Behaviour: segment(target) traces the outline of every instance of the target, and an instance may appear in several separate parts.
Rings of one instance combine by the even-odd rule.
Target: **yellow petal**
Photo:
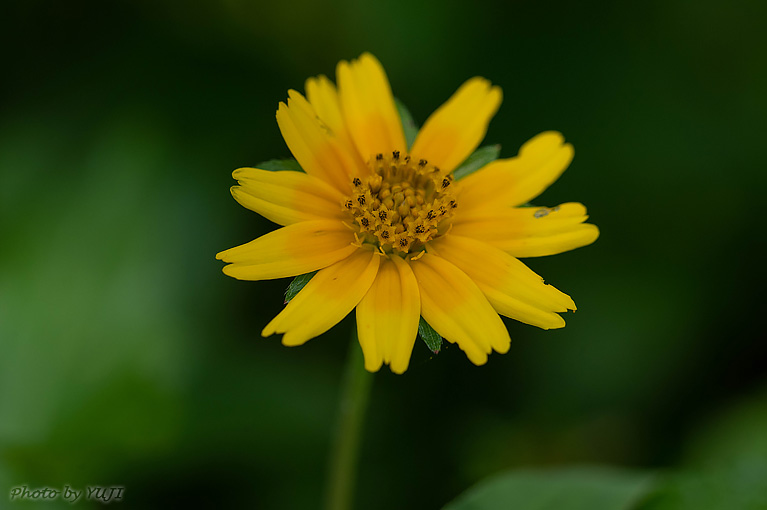
[[[222,268],[225,274],[241,280],[265,280],[299,275],[326,267],[348,256],[358,248],[352,244],[354,238],[351,230],[338,220],[316,220],[297,223],[278,229],[248,243],[219,253],[216,257],[230,264]]]
[[[411,151],[413,159],[424,159],[447,173],[451,172],[475,150],[485,136],[489,122],[498,110],[502,100],[502,93],[499,87],[493,87],[487,79],[476,77],[467,81],[454,93],[452,97],[430,116],[418,134]]]
[[[382,262],[374,282],[357,307],[356,315],[358,335],[365,359],[365,368],[372,372],[377,371],[384,362],[390,365],[392,371],[399,374],[403,373],[408,367],[418,328],[420,313],[420,302],[418,284],[409,265],[399,257],[395,256]]]
[[[531,257],[557,254],[590,244],[598,238],[599,230],[595,225],[582,223],[588,218],[585,207],[579,203],[565,203],[553,208],[539,207],[502,208],[469,211],[461,215],[456,215],[451,234],[477,239],[497,247],[515,257]]]
[[[397,150],[405,153],[407,149],[401,121],[395,105],[389,83],[384,70],[379,61],[369,53],[363,53],[359,58],[350,62],[340,61],[337,67],[337,78],[341,108],[346,125],[363,160],[368,161],[373,155]]]
[[[456,266],[474,281],[498,313],[522,322],[546,329],[563,327],[566,323],[556,312],[563,312],[577,309],[571,298],[550,285],[545,285],[542,278],[517,259],[494,247],[483,242],[456,235],[452,232],[430,243],[430,251],[435,250],[438,255]]]
[[[290,89],[288,103],[280,103],[276,116],[283,137],[290,150],[303,169],[308,173],[332,185],[337,189],[345,193],[350,191],[352,178],[359,170],[345,146],[319,118],[313,108],[300,93]]]
[[[276,333],[284,333],[282,344],[289,346],[300,345],[326,331],[343,319],[360,301],[369,289],[376,276],[381,258],[380,254],[367,250],[358,250],[354,254],[318,272],[309,282],[263,330],[261,335],[266,336]]]
[[[487,356],[493,349],[501,353],[507,352],[511,343],[508,332],[499,316],[473,281],[457,267],[442,258],[427,253],[419,259],[411,262],[411,266],[418,282],[421,299],[421,315],[439,334],[449,341],[457,344],[474,364],[481,365],[487,361]]]
[[[567,231],[538,237],[531,237],[507,240],[503,242],[496,243],[497,246],[510,254],[521,258],[553,255],[571,250],[591,244],[599,237],[599,230],[597,226],[592,224],[582,224]]]
[[[243,206],[258,213],[277,224],[286,225],[302,221],[327,218],[343,219],[342,203],[344,196],[336,189],[308,174],[292,171],[268,171],[251,168],[241,168],[232,173],[240,185],[231,187],[232,196]]]
[[[480,209],[499,205],[514,206],[526,203],[536,197],[557,179],[568,166],[572,160],[574,153],[572,145],[564,142],[564,138],[559,132],[548,131],[538,135],[524,144],[516,157],[492,162],[483,168],[460,181],[460,205],[465,210]]]
[[[333,132],[339,141],[343,143],[354,160],[356,165],[365,171],[367,168],[365,162],[359,154],[344,120],[336,87],[326,76],[321,75],[315,78],[309,78],[306,82],[305,86],[307,99],[314,109],[322,122]]]

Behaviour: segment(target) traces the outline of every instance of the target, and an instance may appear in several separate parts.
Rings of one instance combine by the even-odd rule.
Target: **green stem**
[[[347,358],[341,399],[339,405],[335,436],[332,447],[330,459],[325,506],[326,510],[347,510],[351,508],[354,492],[361,431],[372,385],[373,375],[365,370],[362,352],[357,337],[355,324],[353,328],[350,348]]]

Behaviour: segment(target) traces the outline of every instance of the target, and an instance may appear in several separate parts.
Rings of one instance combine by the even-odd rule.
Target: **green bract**
[[[501,148],[500,144],[496,144],[479,148],[466,159],[453,173],[454,178],[457,180],[462,178],[478,170],[494,160],[498,159]]]
[[[280,171],[289,170],[303,172],[303,170],[299,163],[294,159],[288,159],[273,159],[260,163],[253,168],[269,171]]]
[[[420,337],[426,344],[430,350],[436,354],[441,350],[443,338],[421,317],[419,322],[418,333]]]
[[[318,271],[313,271],[315,272],[308,273],[295,277],[293,281],[289,285],[286,290],[285,295],[285,303],[290,302],[305,286],[312,278]]]
[[[414,120],[411,114],[407,108],[399,99],[395,98],[394,102],[399,114],[402,124],[406,141],[407,147],[409,149],[411,148],[419,129]]]

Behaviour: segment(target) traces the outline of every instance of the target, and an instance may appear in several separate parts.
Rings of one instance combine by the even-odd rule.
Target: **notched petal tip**
[[[458,89],[459,92],[466,89],[473,88],[482,89],[486,90],[491,88],[492,84],[487,78],[480,76],[475,76],[466,80]]]
[[[565,139],[564,135],[560,131],[554,130],[547,130],[542,132],[537,136],[549,137],[553,139],[557,139],[558,140],[560,144],[564,143]]]
[[[574,148],[572,144],[566,143],[563,134],[557,131],[545,131],[535,136],[526,142],[521,146],[517,158],[531,158],[531,162],[534,161],[540,164],[547,160],[555,160],[565,167],[571,162],[574,155]]]
[[[541,329],[545,330],[560,329],[565,327],[566,325],[564,318],[557,314],[551,314],[557,317],[557,319],[554,319],[555,322],[544,327],[538,326],[542,328]]]
[[[586,230],[586,234],[584,236],[584,243],[580,246],[587,246],[595,242],[599,238],[600,234],[600,229],[595,224],[587,223],[581,226]]]
[[[574,300],[567,294],[561,291],[552,285],[546,283],[546,287],[552,289],[551,291],[556,293],[560,297],[562,301],[562,305],[563,309],[559,310],[554,310],[558,313],[563,313],[567,311],[573,311],[577,310]]]
[[[548,147],[564,145],[565,141],[565,137],[561,132],[554,130],[548,130],[537,134],[523,144],[520,148],[520,154],[527,149],[536,146],[542,146],[544,145]]]
[[[481,355],[476,354],[478,353],[473,353],[463,349],[460,350],[463,350],[467,357],[473,364],[477,366],[481,366],[486,364],[488,360],[488,355],[484,353]]]
[[[237,265],[233,263],[229,263],[222,268],[222,272],[227,276],[234,278],[238,280],[245,280],[239,274],[237,270]],[[226,253],[219,259],[225,262],[230,262],[226,258]]]
[[[493,345],[493,350],[499,354],[503,355],[509,352],[511,345],[511,338],[509,337],[507,342],[505,344],[501,345],[502,344]]]
[[[383,70],[383,67],[379,60],[372,53],[365,51],[355,60],[361,64],[372,65]]]
[[[408,363],[403,366],[398,366],[394,363],[390,363],[389,367],[391,372],[397,375],[401,375],[405,373],[409,367],[409,363]]]
[[[503,97],[500,87],[492,85],[489,80],[478,76],[469,79],[460,86],[455,93],[428,118],[419,132],[412,147],[411,154],[425,159],[446,172],[451,172],[471,155],[485,136],[490,121],[499,108]]]
[[[312,87],[319,85],[325,86],[329,85],[333,85],[331,80],[324,74],[321,74],[316,76],[308,78],[306,81],[307,88]]]
[[[231,175],[235,180],[239,181],[242,176],[242,174],[251,171],[255,170],[255,168],[249,167],[241,167],[234,170]]]
[[[261,334],[261,336],[265,338],[270,336],[274,334],[276,332],[275,329],[272,324],[273,321],[271,321],[262,329]]]
[[[365,370],[371,373],[375,373],[379,371],[383,365],[383,361],[381,359],[377,362],[370,362],[369,363],[367,359],[365,359],[364,366]]]
[[[293,331],[288,331],[284,333],[281,342],[283,346],[290,347],[296,347],[304,344],[314,336],[304,333],[300,333]]]
[[[340,81],[340,75],[343,74],[348,73],[350,69],[350,63],[345,60],[341,60],[337,63],[336,68],[336,77],[337,81]]]

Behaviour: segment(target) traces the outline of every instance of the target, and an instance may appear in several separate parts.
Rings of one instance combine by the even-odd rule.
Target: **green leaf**
[[[273,160],[266,161],[254,166],[254,168],[269,171],[275,171],[290,170],[303,172],[303,170],[299,164],[295,159],[271,159]]]
[[[478,170],[487,164],[499,158],[501,146],[497,144],[479,148],[466,159],[453,173],[454,178],[457,180],[462,178]]]
[[[561,469],[519,470],[506,472],[481,482],[447,505],[443,510],[488,510],[492,509],[535,510],[628,510],[634,508],[644,496],[652,490],[654,485],[654,476],[647,472],[633,471],[602,467],[576,467]]]
[[[709,467],[705,469],[686,470],[670,473],[659,489],[649,496],[636,510],[764,510],[767,506],[767,464],[751,459],[739,464]]]
[[[421,317],[419,322],[418,333],[421,338],[432,352],[436,354],[440,353],[443,338]]]
[[[297,276],[289,285],[286,290],[285,295],[285,302],[286,304],[292,300],[305,286],[313,277],[318,271],[313,272]]]
[[[656,493],[640,509],[645,510],[761,510],[767,508],[767,437],[767,392],[762,391],[724,409],[718,409],[708,424],[698,425],[692,435],[692,441],[688,441],[686,458],[682,470],[669,474]]]
[[[411,114],[407,108],[399,99],[395,98],[394,100],[401,119],[408,149],[410,149],[418,132],[418,128]]]

